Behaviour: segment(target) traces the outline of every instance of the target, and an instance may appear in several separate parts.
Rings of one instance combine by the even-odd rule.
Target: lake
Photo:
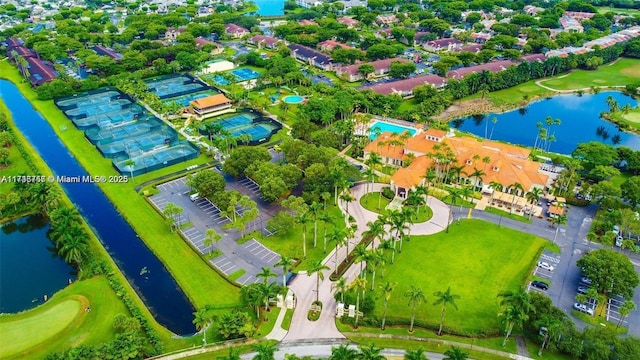
[[[16,313],[32,308],[43,303],[45,294],[50,298],[53,294],[62,289],[72,280],[76,278],[75,270],[57,255],[54,245],[47,236],[49,224],[46,218],[40,215],[33,215],[3,224],[0,230],[0,313]]]
[[[259,7],[257,14],[265,16],[284,15],[284,0],[254,0],[254,3]]]
[[[599,117],[599,113],[608,111],[606,97],[611,96],[623,107],[626,103],[634,107],[639,103],[630,97],[619,92],[608,91],[597,94],[585,94],[581,96],[574,94],[559,95],[532,103],[523,109],[518,109],[500,114],[489,113],[484,116],[469,117],[452,121],[450,125],[459,130],[472,133],[479,136],[525,146],[533,147],[537,133],[536,123],[542,122],[546,128],[545,119],[548,115],[554,119],[560,119],[562,124],[550,126],[549,134],[556,136],[556,141],[549,144],[549,151],[564,154],[571,154],[578,144],[593,141],[597,141],[613,145],[630,147],[635,150],[640,150],[640,135],[620,131],[616,125]],[[495,124],[491,120],[494,116],[498,120]]]
[[[195,328],[192,322],[194,309],[178,285],[159,259],[150,251],[128,223],[123,219],[110,201],[95,183],[82,182],[80,183],[61,183],[63,189],[92,229],[132,286],[158,322],[175,333],[183,335],[195,333]],[[56,176],[89,176],[83,168],[60,140],[49,124],[11,82],[0,79],[0,95],[11,112],[16,126],[33,146]]]

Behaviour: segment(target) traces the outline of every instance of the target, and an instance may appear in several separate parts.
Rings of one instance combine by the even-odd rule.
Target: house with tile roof
[[[216,115],[223,111],[232,108],[232,101],[223,94],[217,94],[211,96],[191,101],[190,105],[196,115],[203,117]]]
[[[197,49],[201,49],[206,45],[211,45],[213,46],[211,51],[210,52],[211,55],[217,55],[221,54],[224,50],[224,48],[222,45],[210,40],[206,39],[202,37],[196,37],[194,40],[196,44]]]
[[[255,35],[246,40],[246,42],[260,49],[262,48],[273,49],[277,48],[278,44],[284,40],[282,40],[273,37],[262,35]]]
[[[462,42],[460,40],[453,38],[443,38],[441,39],[433,40],[425,42],[423,46],[425,50],[433,52],[450,51],[454,51],[462,46]]]
[[[500,61],[495,61],[487,63],[474,66],[460,68],[455,70],[449,71],[447,74],[447,78],[460,79],[471,74],[478,73],[484,71],[488,71],[494,73],[506,70],[509,66],[517,65],[517,63],[511,60],[504,60]]]
[[[333,50],[338,47],[340,47],[344,49],[353,49],[352,47],[346,44],[336,41],[329,39],[328,39],[324,41],[317,44],[318,48],[322,51],[329,52]]]
[[[391,64],[394,62],[408,63],[407,59],[397,57],[395,58],[377,60],[372,62],[366,63],[361,63],[340,67],[336,69],[336,75],[340,77],[346,77],[347,81],[352,82],[357,81],[363,79],[362,75],[359,71],[360,66],[367,64],[374,66],[374,72],[369,76],[380,77],[386,75],[389,71]]]
[[[394,94],[403,97],[412,96],[414,88],[421,85],[431,85],[438,89],[440,89],[446,85],[446,79],[440,76],[433,74],[428,74],[406,79],[364,86],[360,87],[360,90],[371,90],[382,95],[389,95]]]
[[[373,151],[380,156],[383,164],[398,167],[397,171],[391,176],[391,187],[397,196],[406,197],[407,193],[420,185],[426,185],[426,173],[431,169],[438,175],[443,175],[446,170],[441,154],[448,153],[452,154],[456,166],[461,167],[460,182],[480,188],[482,193],[491,193],[495,190],[490,187],[491,182],[498,182],[504,186],[497,191],[510,190],[510,186],[516,183],[520,183],[525,191],[518,191],[516,195],[521,196],[535,188],[545,189],[551,185],[552,179],[541,168],[542,164],[529,159],[530,150],[512,145],[464,136],[457,137],[453,132],[432,129],[428,129],[408,138],[392,133],[384,133],[364,148],[365,160]]]
[[[359,21],[351,17],[344,16],[342,17],[337,18],[337,21],[342,24],[347,26],[347,28],[352,29],[357,28],[359,24]]]
[[[36,52],[24,46],[22,40],[15,38],[9,38],[4,42],[6,49],[8,58],[15,63],[16,63],[20,57],[26,61],[25,73],[27,73],[29,81],[32,86],[39,86],[45,83],[53,80],[57,78],[58,74],[54,66],[51,62],[40,59]],[[20,70],[21,66],[17,66]]]
[[[240,38],[244,36],[249,34],[250,32],[249,30],[241,26],[234,24],[230,23],[225,25],[225,33],[229,35],[233,38]]]
[[[122,60],[123,56],[122,54],[117,52],[111,48],[104,46],[100,45],[96,45],[90,48],[97,54],[101,56],[106,56],[117,62],[119,62]]]

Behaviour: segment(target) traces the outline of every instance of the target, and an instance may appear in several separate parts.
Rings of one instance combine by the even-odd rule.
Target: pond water
[[[259,7],[257,14],[265,16],[284,15],[284,0],[254,0],[254,3]]]
[[[67,264],[57,254],[54,246],[47,236],[49,225],[45,217],[38,215],[33,215],[3,224],[0,230],[0,313],[13,313],[23,311],[41,304],[44,300],[44,295],[50,298],[53,294],[63,288],[76,277],[75,270]]]
[[[640,136],[630,133],[620,131],[616,125],[600,118],[600,113],[609,111],[605,100],[611,95],[619,104],[620,108],[629,103],[633,107],[639,105],[637,101],[619,92],[608,91],[597,94],[585,94],[581,96],[574,94],[561,95],[529,104],[527,107],[500,114],[489,113],[484,116],[469,117],[452,121],[450,125],[459,130],[472,133],[479,136],[520,145],[533,147],[537,133],[536,123],[542,122],[546,128],[545,120],[547,116],[561,120],[561,124],[551,126],[549,133],[555,135],[556,141],[549,144],[549,150],[556,153],[571,154],[578,144],[593,141],[597,141],[613,145],[627,146],[635,150],[640,150]],[[496,124],[492,121],[494,117],[498,118]]]
[[[120,215],[113,205],[95,183],[81,182],[79,183],[62,183],[62,188],[94,231],[120,269],[159,323],[175,333],[183,335],[194,333],[195,329],[192,323],[194,309],[180,288],[161,262],[145,245],[132,228]],[[9,109],[17,127],[33,146],[56,176],[88,176],[86,172],[61,141],[48,123],[32,106],[13,84],[5,80],[0,80],[0,95]]]

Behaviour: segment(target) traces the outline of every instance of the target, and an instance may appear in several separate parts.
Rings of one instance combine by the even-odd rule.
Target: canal
[[[194,333],[195,329],[192,323],[194,309],[181,289],[161,262],[146,246],[133,229],[120,215],[116,209],[95,183],[62,183],[62,187],[99,239],[158,322],[176,334],[184,335]],[[11,82],[0,79],[0,96],[8,107],[16,125],[52,170],[55,176],[87,176],[88,174],[57,136],[49,124]]]

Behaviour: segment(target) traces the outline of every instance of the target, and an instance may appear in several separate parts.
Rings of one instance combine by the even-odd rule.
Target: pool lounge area
[[[272,135],[282,129],[282,125],[275,120],[262,116],[262,114],[252,109],[243,109],[241,112],[214,118],[199,126],[198,130],[201,135],[209,136],[212,129],[209,125],[216,124],[221,125],[222,129],[233,137],[241,140],[248,145],[257,145],[269,141]],[[211,136],[220,136],[215,133]]]
[[[104,157],[112,159],[113,166],[122,174],[138,175],[191,159],[196,158],[199,154],[199,148],[188,142],[178,140],[178,135],[176,131],[148,112],[141,106],[133,102],[128,96],[113,88],[106,88],[79,94],[53,101],[65,114],[79,130],[84,131],[85,136],[100,152]],[[133,167],[129,166],[130,161],[134,163]]]

